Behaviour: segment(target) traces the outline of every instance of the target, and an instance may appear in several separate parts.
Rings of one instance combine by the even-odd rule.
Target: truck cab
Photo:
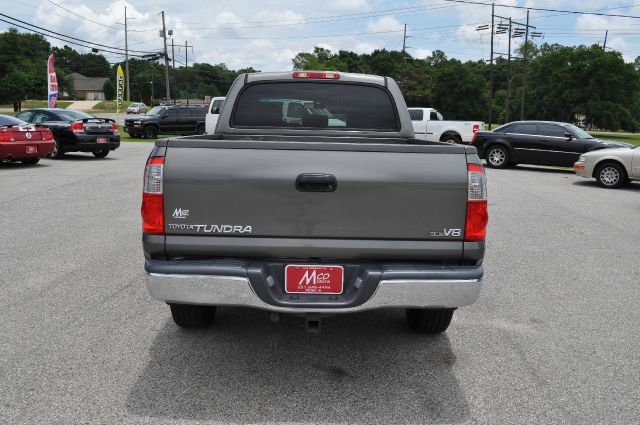
[[[416,137],[422,139],[429,141],[438,141],[453,144],[458,144],[462,143],[469,144],[473,139],[475,133],[483,129],[484,123],[480,121],[451,121],[445,120],[442,114],[434,108],[415,108],[411,107],[409,112]]]

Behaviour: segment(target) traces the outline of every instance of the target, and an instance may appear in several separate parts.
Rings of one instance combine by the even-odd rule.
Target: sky
[[[476,26],[491,23],[491,7],[456,3],[440,0],[425,1],[351,0],[302,1],[298,0],[235,0],[231,1],[167,0],[108,1],[92,0],[2,0],[4,14],[73,37],[110,46],[124,48],[124,12],[127,7],[129,50],[160,52],[163,44],[158,32],[162,27],[160,12],[164,9],[167,29],[174,30],[169,43],[169,56],[173,39],[176,65],[180,66],[185,60],[185,41],[189,44],[188,62],[225,63],[231,69],[250,67],[264,71],[291,70],[291,59],[299,52],[308,52],[319,46],[335,51],[343,49],[367,54],[376,49],[402,50],[405,23],[407,27],[407,51],[415,58],[425,58],[437,49],[463,61],[489,60],[490,44],[490,31],[477,31]],[[627,61],[633,61],[640,53],[640,19],[567,14],[544,11],[531,11],[530,22],[544,36],[535,41],[573,45],[603,43],[608,28],[607,47],[620,51]],[[564,0],[498,0],[497,4],[556,9],[589,11],[640,16],[640,1]],[[526,20],[526,11],[496,6],[496,14],[520,22]],[[507,53],[507,35],[498,35],[494,49],[500,53]],[[103,53],[112,64],[123,61],[124,55]],[[49,39],[52,45],[63,46],[63,41]],[[513,39],[514,50],[524,38]],[[11,26],[0,21],[0,32]],[[87,48],[72,46],[85,53]]]

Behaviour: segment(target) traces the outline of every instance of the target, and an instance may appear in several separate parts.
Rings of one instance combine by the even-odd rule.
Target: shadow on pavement
[[[538,172],[554,173],[565,174],[576,174],[572,168],[560,168],[540,166],[518,165],[510,168],[510,169],[515,170],[522,170]]]
[[[109,156],[102,158],[97,158],[90,153],[65,153],[65,155],[61,158],[53,160],[52,161],[79,160],[80,161],[84,160],[87,161],[89,160],[94,161],[107,161],[117,159]]]
[[[150,359],[128,396],[127,410],[134,415],[190,420],[212,420],[224,422],[263,422],[383,423],[460,422],[467,418],[469,411],[468,404],[452,369],[456,359],[446,335],[431,337],[412,333],[407,328],[402,311],[381,311],[331,317],[323,321],[321,334],[305,334],[302,319],[294,316],[282,316],[280,323],[270,323],[265,312],[236,308],[219,309],[214,325],[204,331],[187,331],[179,329],[170,321],[162,328],[150,349]]]

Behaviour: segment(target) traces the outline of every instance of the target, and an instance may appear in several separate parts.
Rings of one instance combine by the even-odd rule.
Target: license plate
[[[104,137],[98,137],[97,139],[97,143],[106,143],[107,141],[108,140]]]
[[[288,293],[311,293],[334,294],[341,294],[343,290],[344,271],[342,266],[306,265],[287,265],[285,269],[285,291]]]
[[[26,146],[26,153],[28,154],[32,154],[37,152],[37,147],[35,146]]]

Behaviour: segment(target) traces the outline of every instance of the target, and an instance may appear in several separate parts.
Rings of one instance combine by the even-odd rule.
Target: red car
[[[41,157],[45,157],[51,154],[55,146],[52,134],[50,130],[43,126],[29,124],[17,118],[5,115],[0,115],[0,161],[7,160],[17,162],[19,161],[25,164],[35,164],[39,161]]]

